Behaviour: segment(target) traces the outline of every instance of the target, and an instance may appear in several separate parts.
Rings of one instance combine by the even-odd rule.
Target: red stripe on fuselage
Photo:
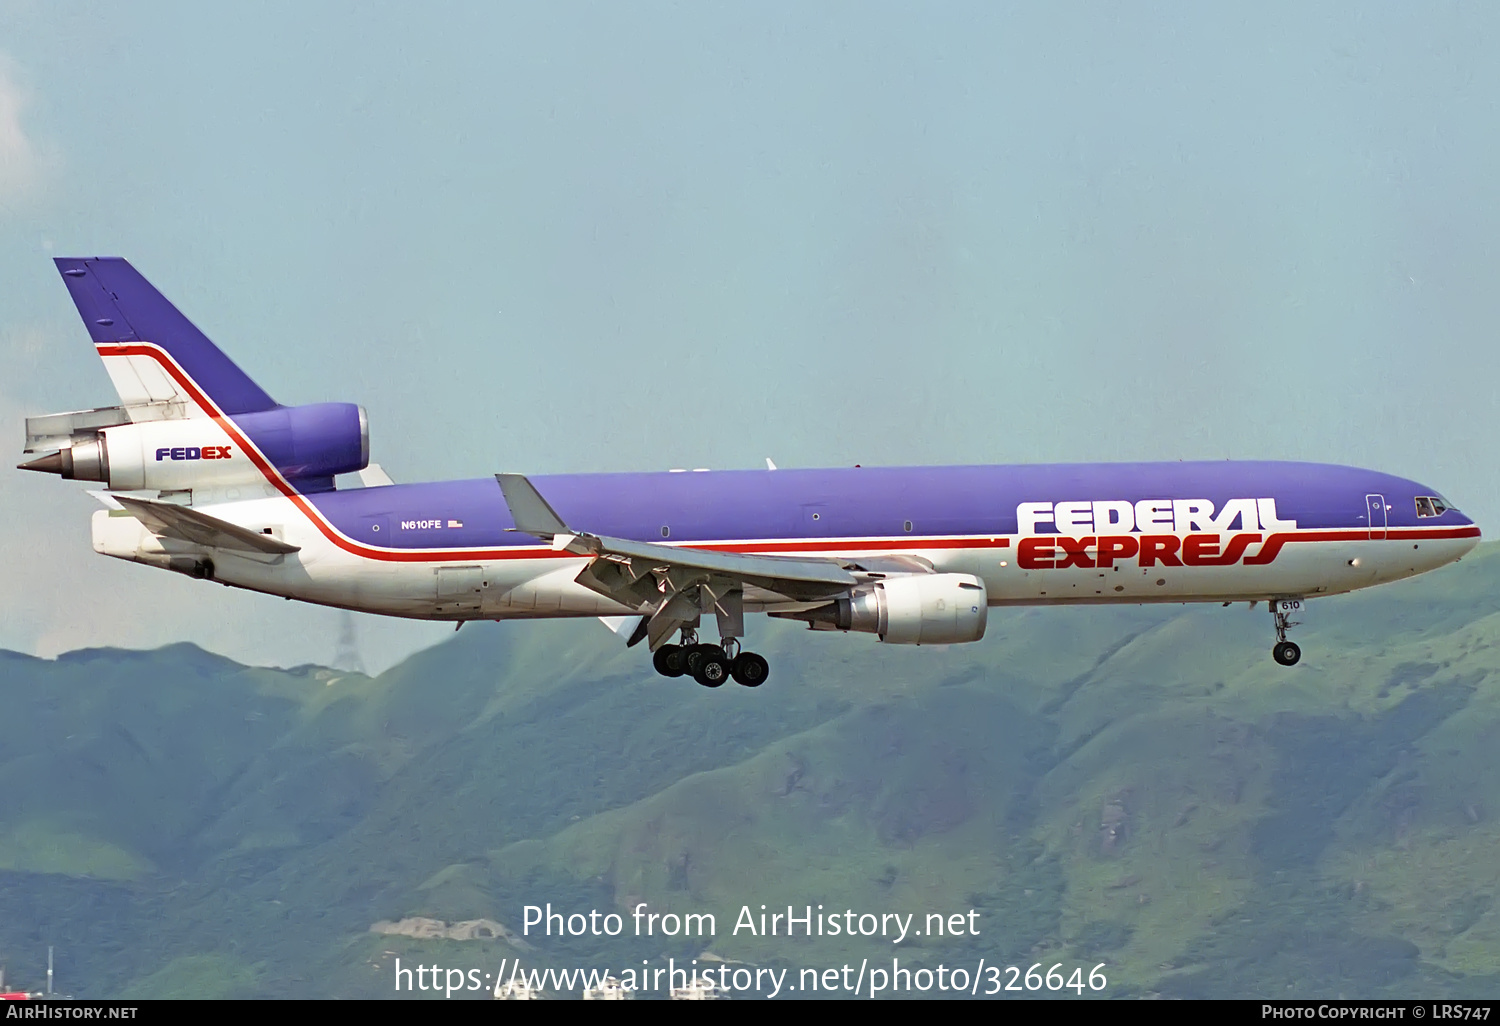
[[[1436,540],[1481,537],[1477,524],[1452,528],[1406,528],[1386,529],[1385,538],[1370,538],[1369,528],[1300,531],[1295,533],[1283,533],[1273,534],[1255,555],[1244,559],[1244,565],[1266,565],[1272,562],[1285,544],[1289,542],[1411,540]]]
[[[500,549],[414,550],[407,551],[375,548],[352,540],[337,531],[309,501],[299,493],[160,347],[149,343],[106,343],[95,345],[101,356],[145,356],[155,359],[204,412],[235,440],[267,480],[300,509],[328,540],[355,556],[394,562],[418,562],[484,559],[494,560],[551,558],[564,559],[579,558],[571,553],[555,551],[549,546],[517,546]],[[877,551],[894,554],[945,549],[996,549],[1009,547],[1009,537],[977,536],[973,537],[865,539],[847,541],[815,540],[710,543],[688,546],[669,546],[735,553],[774,553],[835,554],[858,551]],[[1293,542],[1372,540],[1366,527],[1272,534],[1255,555],[1244,559],[1244,565],[1265,565],[1272,562],[1284,544]],[[1386,530],[1387,540],[1440,539],[1480,537],[1478,525],[1451,528],[1398,528]]]

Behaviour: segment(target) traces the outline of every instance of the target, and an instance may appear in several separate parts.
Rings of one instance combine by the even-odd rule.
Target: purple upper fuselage
[[[534,476],[530,480],[573,530],[645,541],[696,542],[881,538],[900,548],[903,537],[1016,535],[1018,503],[1082,500],[1208,499],[1218,508],[1231,499],[1275,498],[1277,516],[1304,529],[1368,528],[1367,495],[1383,495],[1389,528],[1418,525],[1415,497],[1438,495],[1433,489],[1393,475],[1341,466],[1301,462],[1198,462],[770,470]],[[337,529],[355,541],[387,548],[408,549],[494,547],[537,544],[537,539],[517,531],[495,478],[489,478],[316,493],[307,497]],[[1454,509],[1437,518],[1421,518],[1422,526],[1466,526],[1473,522]],[[1038,533],[1054,532],[1052,524],[1041,524]]]

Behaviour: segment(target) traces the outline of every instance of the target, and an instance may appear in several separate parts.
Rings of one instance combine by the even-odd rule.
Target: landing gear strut
[[[1300,660],[1301,652],[1300,647],[1287,639],[1287,630],[1299,624],[1291,619],[1291,615],[1300,612],[1303,602],[1299,599],[1284,599],[1268,602],[1273,616],[1276,634],[1278,639],[1272,650],[1273,659],[1279,664],[1288,667],[1294,665]]]

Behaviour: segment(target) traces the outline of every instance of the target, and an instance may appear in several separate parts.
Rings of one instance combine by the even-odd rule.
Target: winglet
[[[551,540],[554,536],[574,534],[525,476],[520,474],[495,474],[517,529],[522,532],[546,540]]]

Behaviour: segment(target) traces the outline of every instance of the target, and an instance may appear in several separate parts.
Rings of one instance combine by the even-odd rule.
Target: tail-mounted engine
[[[239,414],[231,419],[239,435],[231,434],[218,420],[206,418],[131,421],[132,409],[116,408],[27,419],[27,452],[51,447],[58,451],[21,465],[22,469],[55,473],[67,479],[99,481],[116,490],[178,490],[264,480],[264,472],[239,439],[246,436],[262,457],[293,483],[313,488],[330,487],[334,475],[359,471],[369,464],[369,435],[365,409],[350,403],[324,403]]]
[[[946,644],[976,641],[983,637],[987,622],[987,592],[981,579],[967,574],[930,574],[889,578],[856,588],[850,595],[813,609],[795,612],[772,612],[772,616],[807,621],[812,629],[875,633],[882,642],[897,644]]]

